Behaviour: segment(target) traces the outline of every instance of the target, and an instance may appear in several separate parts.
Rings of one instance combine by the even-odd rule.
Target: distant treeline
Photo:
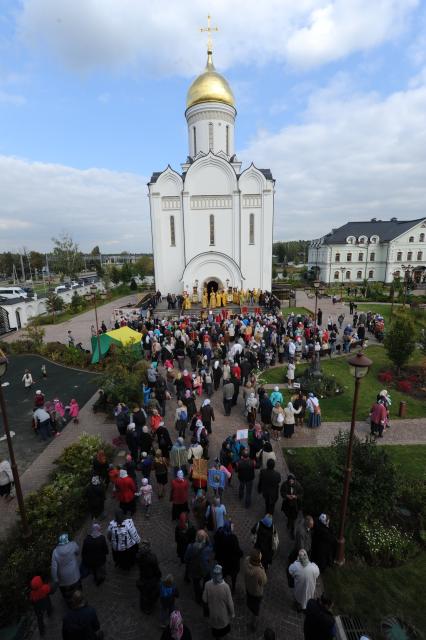
[[[307,263],[308,249],[310,242],[309,240],[298,240],[300,241],[278,242],[273,243],[273,254],[277,263],[282,263],[286,264],[290,262],[299,263]]]

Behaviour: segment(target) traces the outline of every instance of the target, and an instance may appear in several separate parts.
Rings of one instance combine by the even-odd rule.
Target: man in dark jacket
[[[84,599],[81,591],[75,591],[71,599],[71,609],[68,611],[63,620],[62,635],[63,640],[95,640],[101,638],[100,632],[100,624],[95,609],[87,605]]]
[[[304,632],[304,640],[333,640],[335,637],[335,622],[334,617],[331,611],[333,604],[331,600],[323,594],[317,599],[310,599],[307,604],[305,613]]]
[[[255,461],[250,459],[248,450],[246,448],[242,454],[241,458],[236,466],[239,483],[239,499],[242,500],[245,492],[245,507],[249,509],[251,502],[251,498],[253,483],[255,476]]]
[[[89,512],[92,518],[97,518],[101,516],[104,511],[105,495],[105,490],[104,486],[101,482],[99,476],[93,476],[90,484],[86,490],[86,494],[88,505]]]
[[[234,383],[229,380],[224,384],[223,389],[223,402],[225,414],[228,417],[231,413],[232,405],[235,388]]]
[[[274,514],[275,505],[279,496],[279,488],[281,481],[281,474],[275,470],[275,460],[271,459],[267,460],[267,468],[260,471],[258,486],[258,492],[262,494],[265,501],[265,513]]]

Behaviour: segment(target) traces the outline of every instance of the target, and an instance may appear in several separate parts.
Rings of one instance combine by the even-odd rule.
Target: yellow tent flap
[[[114,330],[105,333],[113,339],[120,342],[124,345],[139,343],[141,340],[142,335],[138,332],[134,330],[127,326],[124,326]]]

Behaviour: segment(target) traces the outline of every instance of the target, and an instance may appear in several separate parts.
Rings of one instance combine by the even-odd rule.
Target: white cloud
[[[24,96],[3,91],[0,88],[0,104],[9,104],[17,106],[21,106],[26,103],[26,99]]]
[[[199,32],[199,27],[206,22],[207,5],[204,0],[193,0],[185,3],[168,0],[58,0],[23,0],[23,8],[18,20],[20,36],[30,45],[57,56],[70,68],[80,71],[86,71],[98,67],[117,68],[138,63],[152,72],[193,74],[199,70],[201,53],[206,40]],[[263,64],[272,60],[302,67],[312,67],[342,58],[354,52],[369,50],[399,35],[412,11],[418,6],[420,0],[297,0],[269,0],[263,3],[256,0],[233,0],[231,11],[229,0],[215,0],[213,20],[221,29],[216,36],[218,64],[224,68],[237,64]]]
[[[95,168],[81,170],[61,165],[32,162],[14,157],[0,156],[0,225],[1,235],[0,250],[13,249],[24,244],[33,249],[46,250],[51,246],[51,237],[56,236],[63,231],[69,232],[85,251],[98,244],[101,248],[114,242],[123,250],[127,249],[137,251],[150,250],[151,244],[146,183],[146,178],[134,174]]]
[[[400,219],[419,218],[426,215],[426,83],[395,93],[384,99],[374,95],[359,95],[348,93],[348,86],[341,78],[329,87],[312,95],[301,124],[288,126],[275,135],[264,131],[257,135],[240,155],[247,161],[254,161],[258,167],[270,167],[276,180],[275,238],[280,239],[312,238],[318,237],[350,220],[377,218],[388,219],[394,216]]]

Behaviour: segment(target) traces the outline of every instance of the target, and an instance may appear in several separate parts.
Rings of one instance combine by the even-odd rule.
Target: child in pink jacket
[[[70,416],[74,423],[78,423],[79,421],[79,406],[76,400],[75,399],[71,399],[69,407],[69,410]]]

